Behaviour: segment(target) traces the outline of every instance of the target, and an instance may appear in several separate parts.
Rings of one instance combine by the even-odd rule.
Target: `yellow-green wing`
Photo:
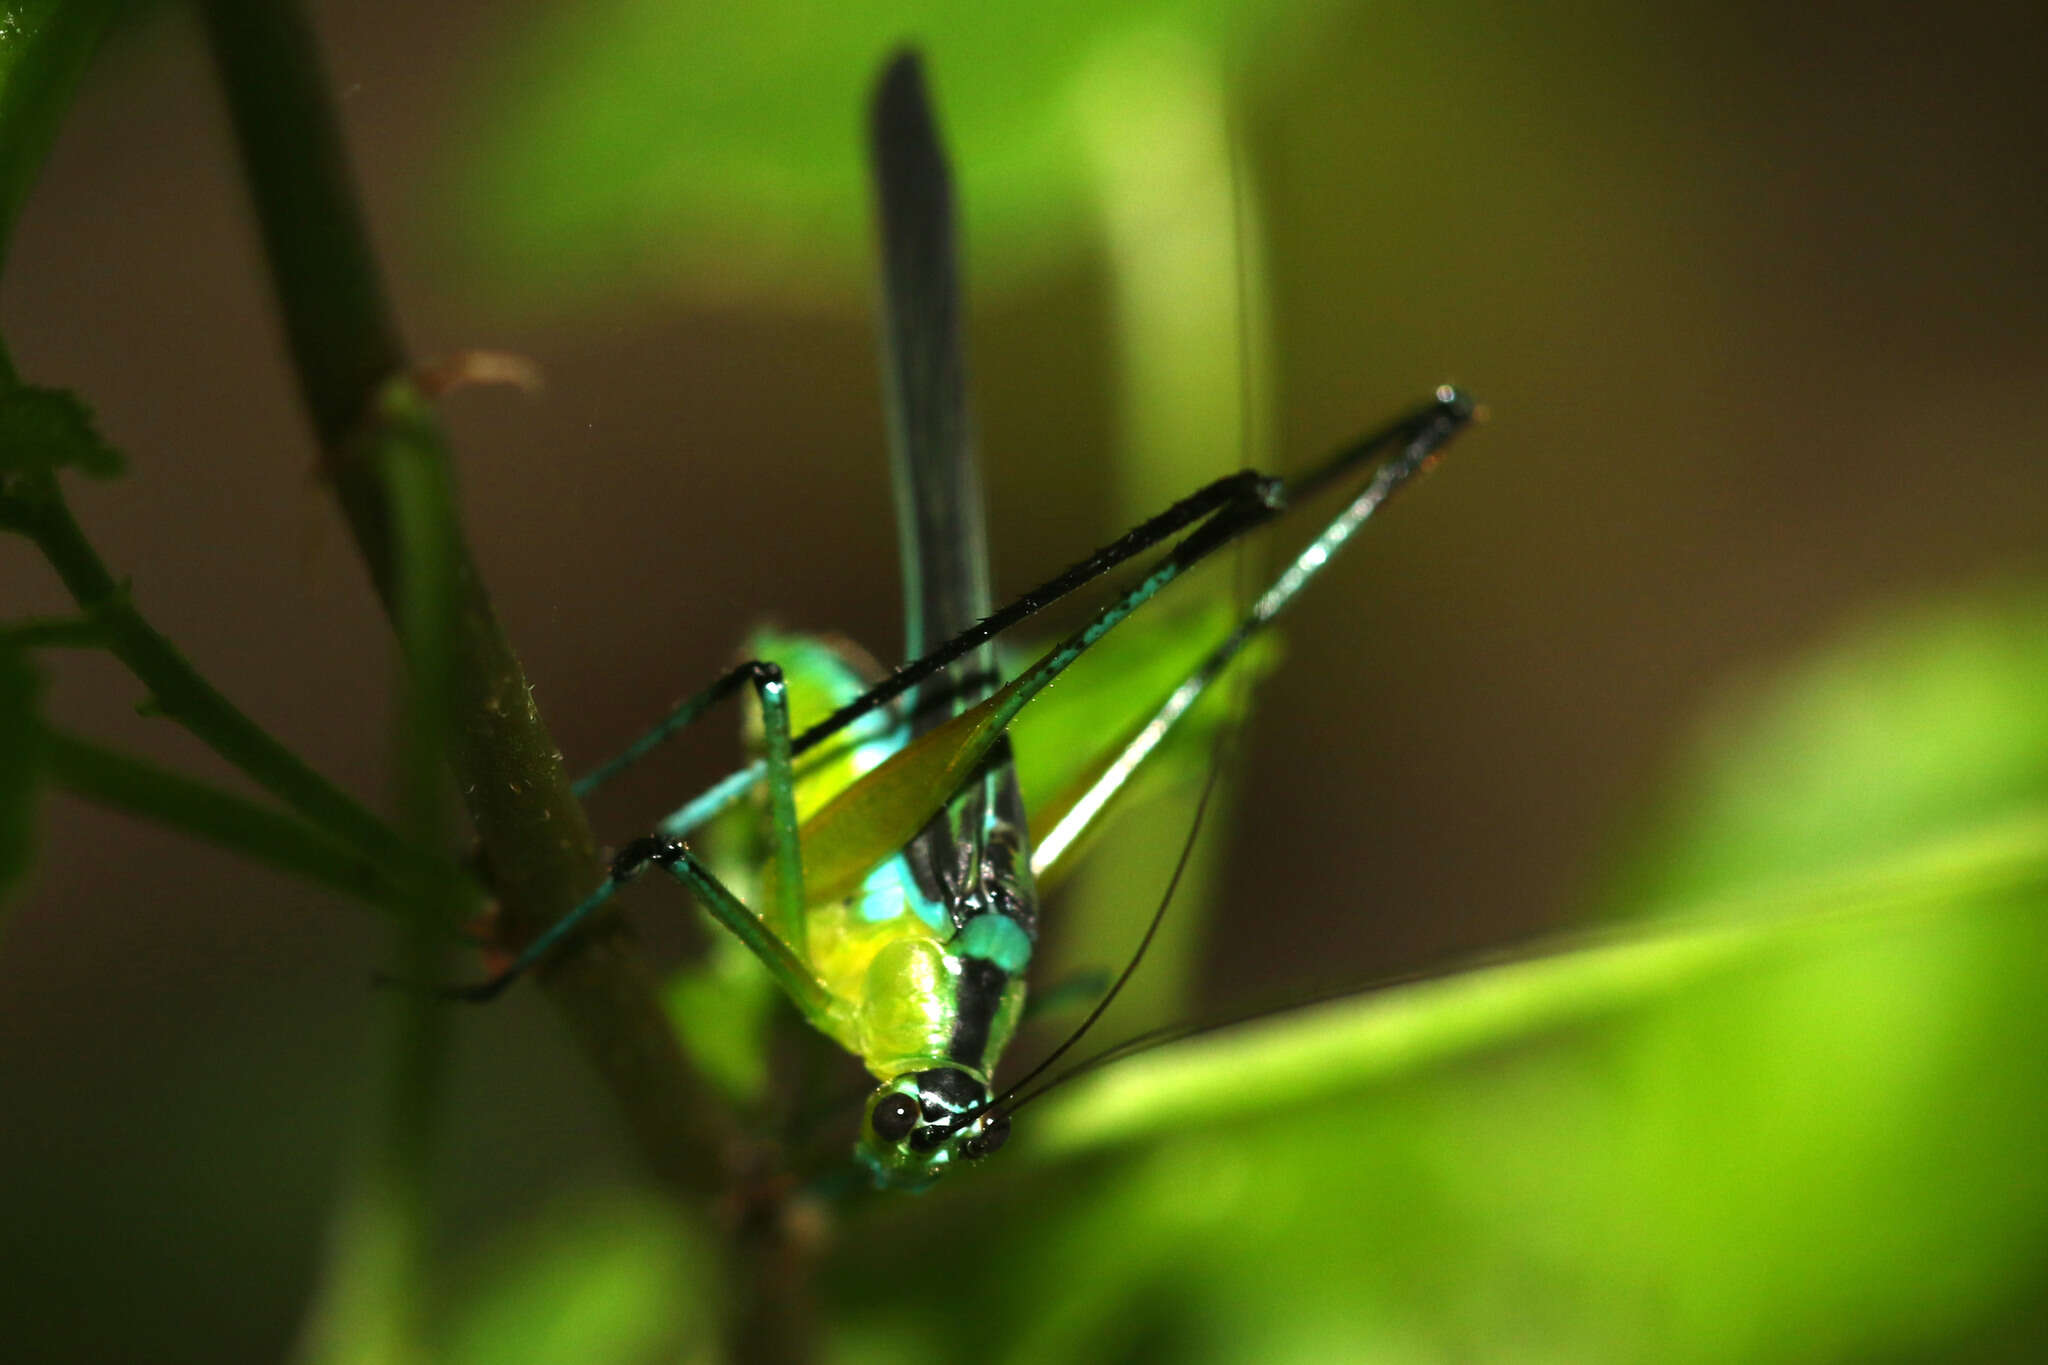
[[[836,794],[802,824],[801,837],[807,900],[817,904],[853,896],[870,870],[900,852],[975,771],[1004,733],[997,717],[1017,685],[1013,683],[918,738]]]
[[[1099,642],[1080,664],[1027,707],[1012,727],[1018,771],[1035,839],[1053,829],[1108,770],[1169,695],[1226,636],[1239,618],[1235,604],[1217,599],[1191,607],[1159,605],[1137,615]],[[1211,742],[1231,711],[1236,689],[1227,681],[1211,689],[1147,761],[1138,779],[1118,793],[1109,810],[1168,781],[1184,780],[1208,760]],[[1281,642],[1270,630],[1253,641],[1231,666],[1239,682],[1254,682],[1278,664]],[[1042,891],[1075,865],[1074,850],[1087,841],[1068,845],[1053,862],[1036,869]]]

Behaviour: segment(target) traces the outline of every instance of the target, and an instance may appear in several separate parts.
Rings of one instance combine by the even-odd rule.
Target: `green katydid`
[[[450,993],[485,1000],[555,952],[616,889],[652,865],[665,869],[754,954],[807,1021],[860,1059],[879,1081],[863,1113],[858,1151],[879,1186],[921,1189],[955,1164],[982,1159],[1002,1144],[1028,1085],[1094,1021],[1129,971],[1061,1047],[1020,1082],[998,1092],[993,1075],[1019,1020],[1038,929],[1037,878],[1051,872],[1231,664],[1387,499],[1421,474],[1474,414],[1470,400],[1450,388],[1291,483],[1244,472],[1214,481],[1000,610],[991,601],[979,478],[968,434],[950,179],[916,56],[903,52],[883,71],[869,124],[881,235],[887,384],[910,662],[885,676],[847,646],[818,638],[775,637],[779,659],[745,662],[681,705],[625,752],[577,785],[584,795],[728,698],[752,690],[761,708],[761,755],[619,851],[607,880],[490,981]],[[1279,514],[1290,501],[1343,482],[1353,495],[1142,724],[1112,741],[1067,792],[1027,811],[1009,744],[1012,721],[1093,645],[1205,557]],[[1015,625],[1132,559],[1157,551],[1140,575],[1071,635],[1005,681],[992,642]],[[769,857],[752,907],[727,887],[684,842],[708,821],[755,791],[766,790]]]

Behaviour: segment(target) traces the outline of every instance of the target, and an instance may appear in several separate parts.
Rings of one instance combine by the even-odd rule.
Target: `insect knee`
[[[650,862],[667,868],[685,855],[686,846],[682,841],[658,836],[643,836],[632,841],[619,850],[612,861],[610,875],[614,882],[622,883],[632,880]]]

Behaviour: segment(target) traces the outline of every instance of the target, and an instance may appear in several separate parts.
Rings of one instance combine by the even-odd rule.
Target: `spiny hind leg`
[[[1366,477],[1350,500],[1280,572],[1223,640],[1182,679],[1154,713],[1128,736],[1122,747],[1097,767],[1094,779],[1083,794],[1062,810],[1056,822],[1041,830],[1033,854],[1033,874],[1044,877],[1056,866],[1189,715],[1210,687],[1389,499],[1427,470],[1445,445],[1473,419],[1474,407],[1468,396],[1448,387],[1439,389],[1432,400],[1345,449],[1288,487],[1289,499],[1308,496],[1346,477]]]

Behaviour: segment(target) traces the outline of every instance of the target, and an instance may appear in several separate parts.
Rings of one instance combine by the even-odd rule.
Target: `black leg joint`
[[[610,874],[613,882],[622,883],[632,880],[649,862],[665,867],[671,866],[685,855],[686,846],[682,841],[654,836],[643,836],[632,841],[619,850],[612,861]]]
[[[372,973],[372,982],[375,987],[425,995],[451,1002],[487,1004],[499,996],[517,979],[518,973],[509,972],[485,981],[466,985],[437,985],[420,983],[379,971]]]
[[[442,987],[439,992],[442,998],[450,1001],[481,1004],[495,1001],[518,977],[520,973],[508,971],[492,979],[466,986],[452,986]]]

